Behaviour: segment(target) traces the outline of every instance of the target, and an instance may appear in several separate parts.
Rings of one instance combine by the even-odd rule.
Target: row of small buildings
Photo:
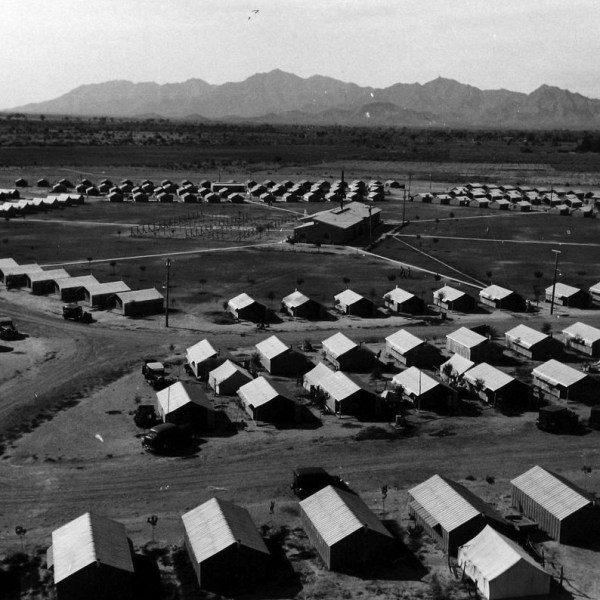
[[[154,288],[139,290],[131,290],[127,284],[121,281],[101,283],[92,275],[78,276],[73,277],[65,269],[45,269],[37,264],[20,265],[11,258],[2,258],[0,262],[0,280],[7,289],[21,289],[35,295],[55,294],[63,302],[81,302],[98,309],[113,309],[125,316],[135,316],[162,312],[164,300],[162,294]]]
[[[490,600],[547,595],[550,591],[552,576],[517,543],[518,529],[506,518],[464,486],[446,477],[435,475],[408,491],[408,511],[410,516],[445,553],[456,557],[459,568],[474,583],[481,594]],[[235,503],[214,497],[182,515],[184,546],[200,588],[208,591],[231,594],[252,590],[268,579],[272,572],[272,556],[249,512]],[[136,580],[136,562],[132,544],[123,524],[92,513],[87,513],[52,531],[52,543],[47,552],[47,567],[52,570],[58,600],[94,599],[128,599],[133,597]],[[393,561],[399,543],[360,496],[352,492],[328,486],[299,502],[302,527],[326,568],[333,571],[352,573],[364,565]],[[541,530],[560,543],[579,544],[588,542],[598,520],[596,498],[556,473],[535,466],[511,481],[511,505],[521,514],[535,522]]]
[[[80,205],[84,203],[84,198],[81,194],[60,193],[58,194],[53,194],[43,198],[21,199],[14,199],[7,201],[0,201],[0,214],[0,218],[8,219],[21,216],[21,217],[39,212],[45,212],[51,209],[63,208],[75,205]],[[3,198],[0,193],[0,200]]]

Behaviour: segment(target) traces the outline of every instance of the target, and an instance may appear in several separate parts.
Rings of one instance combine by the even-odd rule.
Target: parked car
[[[303,499],[330,485],[337,488],[354,493],[350,488],[347,482],[337,476],[330,475],[326,470],[321,467],[306,467],[295,469],[293,473],[293,481],[290,486],[292,490],[298,498]]]
[[[145,449],[155,452],[163,452],[167,453],[184,449],[189,446],[192,440],[192,432],[189,427],[181,426],[171,423],[163,423],[153,426],[142,438],[142,444]]]
[[[578,415],[574,412],[565,407],[557,405],[549,405],[539,409],[539,415],[536,422],[537,426],[540,430],[552,433],[578,433],[581,429],[581,424]]]

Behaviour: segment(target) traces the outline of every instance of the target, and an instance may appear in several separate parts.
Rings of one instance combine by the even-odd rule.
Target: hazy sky
[[[529,93],[544,82],[600,99],[600,77],[598,69],[600,54],[600,2],[596,0],[0,0],[3,25],[0,46],[0,109],[53,98],[83,84],[118,79],[164,83],[199,78],[211,83],[242,80],[253,74],[278,68],[304,77],[320,74],[381,88],[398,82],[427,82],[439,75],[487,89],[500,87]]]

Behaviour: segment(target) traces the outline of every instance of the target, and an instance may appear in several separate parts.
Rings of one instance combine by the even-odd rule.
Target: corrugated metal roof
[[[277,383],[267,380],[263,375],[241,386],[237,392],[242,401],[247,405],[256,408],[266,404],[279,396],[287,398],[289,394],[281,387]]]
[[[513,566],[522,561],[528,564],[532,568],[547,574],[549,586],[550,576],[526,551],[513,541],[502,535],[487,524],[483,530],[466,544],[460,547],[458,553],[459,567],[465,562],[475,565],[478,571],[486,581],[490,582],[510,570]],[[527,591],[526,586],[523,591]]]
[[[149,289],[127,291],[125,292],[119,292],[115,295],[125,304],[135,302],[141,302],[161,299],[162,300],[164,299],[163,295],[155,288],[147,288]]]
[[[580,289],[563,283],[557,283],[555,287],[555,298],[568,298],[580,292]],[[546,295],[551,295],[553,286],[549,286],[545,291]],[[566,205],[561,205],[566,208]]]
[[[53,270],[43,271],[27,274],[31,282],[48,281],[65,278],[71,276],[63,269],[55,269]]]
[[[473,367],[475,363],[455,353],[451,358],[440,366],[440,372],[443,373],[444,365],[451,365],[453,370],[453,375],[458,376],[462,375],[472,367]]]
[[[239,310],[240,309],[245,308],[251,305],[255,302],[248,294],[243,293],[229,300],[228,305],[235,310]]]
[[[502,287],[497,285],[490,285],[479,292],[479,296],[490,300],[501,300],[509,296],[514,293],[513,291]]]
[[[60,290],[68,289],[87,286],[92,285],[99,283],[96,278],[92,275],[88,275],[86,276],[72,277],[61,279],[56,282]]]
[[[393,348],[400,353],[403,354],[425,343],[424,341],[403,329],[385,338],[386,342]]]
[[[389,292],[386,293],[384,297],[389,297],[393,301],[399,304],[401,304],[415,297],[416,296],[412,293],[402,289],[397,286]]]
[[[319,362],[314,368],[307,372],[304,376],[304,381],[310,385],[315,386],[319,386],[322,379],[327,376],[333,374],[333,371],[323,363]]]
[[[466,293],[462,291],[449,286],[444,286],[438,290],[434,291],[434,298],[438,298],[441,292],[444,296],[444,301],[450,301],[452,302],[466,295]]]
[[[267,555],[269,552],[252,519],[246,509],[232,503],[216,498],[212,498],[194,509],[182,515],[183,524],[194,555],[195,563],[201,563],[232,545],[237,544]]]
[[[410,368],[394,376],[392,382],[394,385],[403,387],[406,393],[417,397],[432,390],[436,387],[441,385],[438,381],[434,379],[421,370],[416,367],[410,367]]]
[[[217,356],[218,352],[206,338],[186,349],[188,362],[193,362],[196,364],[200,364],[209,359]]]
[[[478,497],[463,486],[451,480],[439,475],[435,475],[424,482],[409,490],[409,494],[431,517],[437,523],[445,530],[450,532],[479,515],[489,516],[497,520],[502,519],[492,508],[488,506]]]
[[[209,379],[214,380],[217,385],[225,381],[237,372],[239,372],[246,376],[248,379],[252,379],[248,372],[238,365],[234,363],[230,360],[226,360],[224,363],[215,369],[209,372]]]
[[[377,533],[386,537],[393,538],[377,517],[367,506],[361,498],[349,492],[337,489],[332,486],[328,486],[300,502],[300,506],[320,536],[329,547],[359,530],[364,529]]]
[[[173,412],[186,405],[192,403],[210,409],[212,408],[209,399],[203,390],[198,386],[185,385],[183,382],[177,382],[155,394],[163,412],[166,415]]]
[[[360,386],[344,373],[340,371],[336,371],[322,377],[318,385],[324,392],[336,401],[342,401],[362,389]]]
[[[549,336],[527,326],[525,325],[521,324],[506,332],[505,335],[509,340],[525,348],[530,348],[534,345],[550,338]]]
[[[336,359],[350,351],[358,347],[358,345],[340,332],[339,332],[321,342],[323,347],[329,355]]]
[[[58,583],[87,566],[96,562],[132,573],[134,572],[132,557],[124,525],[113,520],[90,513],[86,513],[52,532],[52,542],[54,566],[54,582]]]
[[[473,367],[464,374],[464,379],[474,385],[477,379],[483,380],[485,389],[495,392],[514,381],[514,378],[500,370],[484,362]]]
[[[468,348],[473,348],[489,340],[485,336],[481,335],[470,329],[462,327],[451,333],[447,334],[447,338]]]
[[[594,343],[600,340],[600,329],[593,327],[581,322],[577,322],[563,330],[564,335],[570,338],[575,338],[580,337],[586,345],[590,346]]]
[[[289,307],[296,308],[310,301],[310,299],[306,296],[297,290],[283,298],[282,303]]]
[[[531,498],[539,505],[560,520],[565,518],[587,505],[592,504],[592,495],[586,496],[572,483],[556,474],[536,465],[511,481],[511,484]]]
[[[334,300],[340,304],[346,306],[351,305],[357,302],[364,300],[364,296],[361,295],[349,289],[348,289],[334,296]]]
[[[90,295],[103,294],[113,294],[131,291],[128,285],[121,281],[116,281],[114,282],[100,283],[96,284],[86,285],[85,287]]]
[[[568,387],[586,378],[586,374],[579,371],[569,366],[554,359],[552,359],[533,369],[532,374],[546,382],[553,385],[560,385],[564,387]]]
[[[283,343],[277,336],[273,335],[268,338],[256,344],[257,351],[268,359],[271,359],[290,351],[290,347]]]

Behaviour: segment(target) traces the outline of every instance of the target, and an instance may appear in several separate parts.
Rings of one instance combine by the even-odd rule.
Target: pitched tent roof
[[[110,519],[90,513],[86,513],[52,532],[52,552],[54,568],[54,582],[58,583],[87,566],[97,562],[132,573],[134,569],[129,545],[124,525]]]
[[[581,322],[577,322],[564,329],[562,333],[572,338],[580,337],[588,346],[600,340],[600,329],[593,327]]]
[[[233,545],[240,545],[268,555],[269,552],[247,510],[235,504],[217,498],[213,498],[181,516],[196,563],[201,563],[225,549]]]
[[[235,310],[239,310],[240,309],[245,308],[253,304],[255,300],[245,293],[243,293],[229,300],[228,305]]]
[[[277,336],[273,335],[268,338],[256,344],[257,351],[268,359],[274,358],[289,351],[290,347],[283,343]]]
[[[488,341],[486,337],[481,335],[470,329],[462,327],[457,330],[446,335],[447,338],[466,347],[471,348],[475,347],[484,342]]]
[[[403,354],[425,343],[424,341],[405,330],[399,330],[399,331],[385,338],[386,342],[400,353]]]
[[[366,529],[390,538],[393,537],[377,517],[367,506],[359,496],[332,486],[327,486],[319,491],[300,502],[300,506],[325,543],[330,547],[357,531]]]
[[[592,503],[593,497],[582,490],[569,481],[554,473],[537,465],[510,481],[512,485],[524,492],[538,504],[557,518],[562,520],[587,505]]]
[[[337,358],[342,355],[358,347],[358,345],[340,332],[339,332],[321,342],[323,347],[333,358]]]
[[[396,303],[401,304],[416,296],[412,293],[402,289],[396,286],[395,288],[390,291],[386,293],[384,297],[388,297]]]
[[[292,307],[297,307],[302,305],[311,300],[306,296],[297,290],[295,291],[283,298],[282,302],[287,306]]]
[[[188,404],[194,404],[208,408],[212,408],[207,396],[200,387],[187,385],[181,382],[177,382],[156,393],[157,400],[161,407],[164,414],[169,414]]]
[[[534,375],[550,384],[568,387],[586,378],[586,374],[554,359],[551,359],[532,370],[533,375]]]
[[[247,376],[249,380],[252,379],[248,373],[241,367],[230,360],[226,360],[224,363],[209,373],[209,379],[214,380],[217,384],[226,380],[230,377],[236,372],[240,372]]]
[[[453,373],[458,376],[462,375],[475,365],[474,362],[461,356],[455,353],[451,358],[440,366],[440,371],[443,372],[445,365],[452,365]]]
[[[266,404],[279,396],[288,397],[288,393],[284,390],[279,388],[277,383],[268,380],[262,376],[259,377],[243,385],[239,388],[237,393],[246,404],[251,405],[255,408],[262,406]]]
[[[460,548],[459,555],[468,562],[474,564],[485,581],[492,581],[509,570],[519,562],[523,561],[550,577],[542,567],[522,548],[518,544],[499,533],[487,524],[480,533]]]
[[[207,339],[203,339],[203,340],[186,349],[188,360],[197,364],[200,364],[206,360],[214,357],[218,354],[217,350],[213,347]]]
[[[347,289],[342,292],[334,296],[334,300],[335,300],[341,304],[347,305],[351,305],[364,299],[365,297],[349,289]]]
[[[580,289],[563,283],[556,283],[555,290],[555,297],[560,298],[567,298],[572,296],[580,292]],[[546,294],[552,294],[552,285],[545,289]]]
[[[442,384],[434,379],[421,370],[416,367],[411,367],[394,376],[392,382],[396,385],[401,385],[404,389],[406,393],[418,396],[423,394]]]
[[[141,302],[162,299],[165,297],[155,288],[147,288],[149,289],[125,291],[116,293],[116,296],[121,300],[123,304],[134,302]]]
[[[42,268],[37,264],[29,264],[25,265],[10,266],[1,269],[5,277],[12,275],[23,275],[38,272],[43,272]]]
[[[497,285],[491,285],[479,291],[479,295],[484,298],[492,300],[501,300],[511,295],[513,291],[502,287]]]
[[[600,282],[589,287],[589,293],[600,294]],[[1,266],[1,262],[0,260],[0,264]]]
[[[444,301],[448,301],[452,302],[466,295],[466,293],[462,291],[452,287],[448,286],[444,286],[438,290],[434,291],[434,296],[437,298],[441,292],[444,296]]]
[[[514,340],[519,340],[519,345],[525,348],[531,348],[532,346],[549,338],[549,336],[527,326],[525,325],[521,324],[506,332],[505,335]]]
[[[500,370],[484,362],[473,367],[464,374],[464,378],[472,384],[475,384],[476,380],[480,379],[483,380],[485,388],[493,392],[496,391],[516,380],[514,378]]]
[[[310,384],[310,385],[319,386],[322,379],[334,373],[331,369],[321,362],[319,362],[314,368],[307,372],[304,376],[304,380]]]
[[[498,520],[499,515],[480,498],[463,486],[451,480],[436,474],[420,484],[409,490],[409,494],[424,510],[426,514],[422,514],[428,524],[432,526],[439,525],[448,532],[453,530],[479,515],[486,515]],[[413,508],[418,509],[413,504]]]

